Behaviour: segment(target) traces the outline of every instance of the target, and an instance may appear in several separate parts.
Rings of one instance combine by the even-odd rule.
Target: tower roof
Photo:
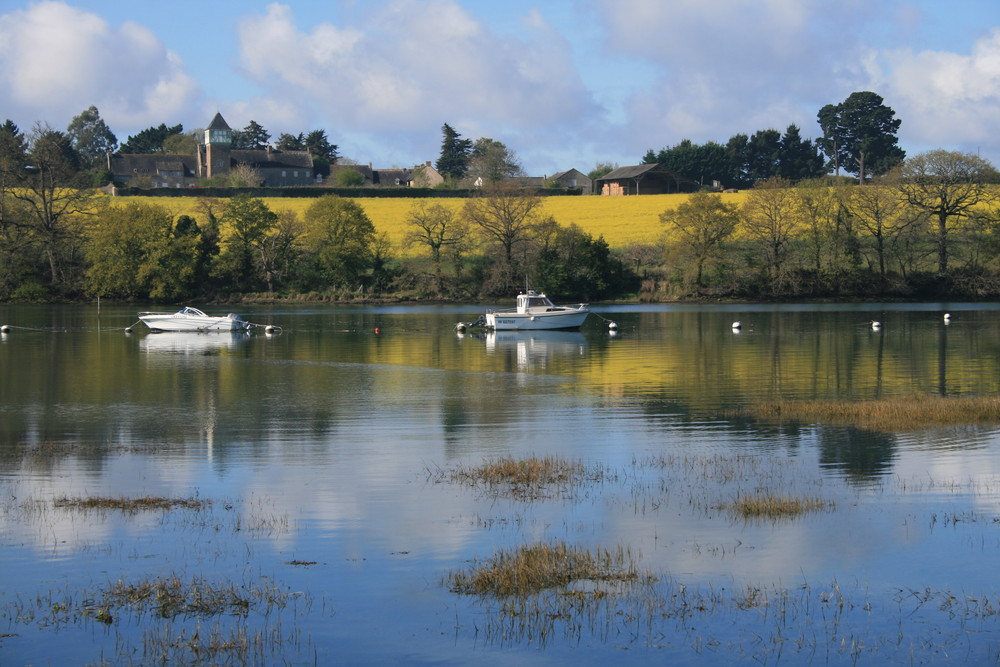
[[[218,111],[206,129],[213,130],[223,129],[226,130],[231,130],[230,126],[226,122]]]

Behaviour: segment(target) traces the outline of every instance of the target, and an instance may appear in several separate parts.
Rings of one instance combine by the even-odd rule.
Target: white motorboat
[[[556,306],[545,295],[532,290],[518,295],[516,308],[510,310],[490,311],[485,314],[485,325],[487,329],[500,330],[538,330],[577,329],[583,324],[590,312],[588,306],[582,303],[575,306]]]
[[[211,316],[196,308],[190,307],[185,307],[175,313],[159,312],[140,312],[138,318],[152,331],[189,331],[193,332],[226,331],[243,331],[249,328],[250,324],[237,315],[231,313],[224,316]]]

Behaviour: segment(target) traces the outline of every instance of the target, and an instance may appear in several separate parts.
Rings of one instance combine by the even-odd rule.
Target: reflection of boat
[[[142,350],[155,353],[208,354],[226,349],[232,349],[250,337],[242,331],[234,332],[218,332],[214,333],[200,332],[166,332],[152,333],[140,339],[139,345]]]
[[[575,306],[556,306],[543,294],[532,291],[517,295],[517,305],[515,309],[498,311],[490,311],[485,314],[485,325],[488,329],[501,330],[538,330],[575,329],[580,327],[586,319],[590,311],[586,304],[579,304]]]
[[[558,357],[567,357],[584,355],[589,347],[583,334],[577,331],[539,331],[535,332],[517,331],[490,331],[485,334],[486,349],[491,352],[510,350],[516,353],[518,366],[522,367],[538,364],[544,365],[549,360]]]
[[[154,312],[140,312],[138,318],[153,331],[190,331],[194,332],[217,331],[242,331],[248,329],[249,324],[237,315],[231,313],[224,316],[209,316],[199,309],[191,307],[185,307],[176,313]]]

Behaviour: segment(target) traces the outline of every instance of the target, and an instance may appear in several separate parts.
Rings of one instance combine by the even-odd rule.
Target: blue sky
[[[878,92],[901,120],[900,144],[911,155],[934,148],[978,153],[1000,167],[1000,0],[634,0],[415,0],[280,2],[239,1],[171,2],[93,0],[29,2],[0,0],[0,115],[29,131],[38,120],[61,130],[83,109],[95,104],[120,141],[151,125],[182,123],[187,131],[205,126],[217,110],[237,129],[255,119],[273,135],[323,129],[344,156],[377,167],[408,166],[438,159],[443,122],[468,138],[491,137],[513,149],[530,175],[544,175],[572,167],[587,172],[597,163],[636,164],[648,148],[658,150],[683,140],[725,142],[733,134],[796,124],[806,138],[818,135],[817,110],[862,89]]]

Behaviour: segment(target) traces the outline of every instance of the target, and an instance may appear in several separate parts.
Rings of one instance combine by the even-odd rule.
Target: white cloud
[[[976,42],[969,55],[935,51],[898,50],[885,54],[887,98],[903,122],[900,132],[911,138],[914,142],[930,148],[973,151],[981,144],[996,146],[1000,130],[1000,28],[995,28]]]
[[[816,113],[824,104],[841,102],[853,91],[872,90],[881,95],[902,121],[898,138],[906,150],[931,147],[1000,153],[1000,114],[1000,29],[995,29],[976,43],[967,56],[960,54],[970,43],[954,42],[955,52],[888,48],[889,41],[918,39],[922,31],[934,33],[933,18],[909,2],[873,3],[849,0],[833,3],[822,0],[731,0],[722,4],[693,0],[597,0],[607,28],[607,50],[616,57],[632,59],[654,73],[645,87],[633,89],[625,104],[629,120],[622,138],[636,152],[672,145],[683,139],[726,141],[732,134],[770,128],[782,130],[794,122],[806,137],[817,137]]]
[[[0,15],[0,87],[6,95],[4,111],[9,117],[46,121],[59,128],[90,105],[97,106],[108,125],[140,126],[162,122],[175,115],[190,102],[197,92],[197,86],[175,54],[169,52],[150,30],[134,23],[126,23],[115,29],[98,16],[60,2],[37,2],[24,9]]]
[[[560,132],[570,119],[593,118],[598,110],[572,63],[568,43],[535,13],[530,13],[522,24],[524,32],[516,36],[496,34],[452,0],[392,0],[373,13],[367,14],[359,25],[343,26],[321,23],[304,32],[295,27],[292,7],[271,3],[263,14],[244,18],[239,24],[240,56],[245,72],[273,98],[290,100],[308,116],[328,123],[337,135],[354,132],[382,136],[386,142],[413,142],[421,158],[435,155],[440,143],[439,127],[446,121],[467,137],[491,136],[514,148],[547,131]]]

